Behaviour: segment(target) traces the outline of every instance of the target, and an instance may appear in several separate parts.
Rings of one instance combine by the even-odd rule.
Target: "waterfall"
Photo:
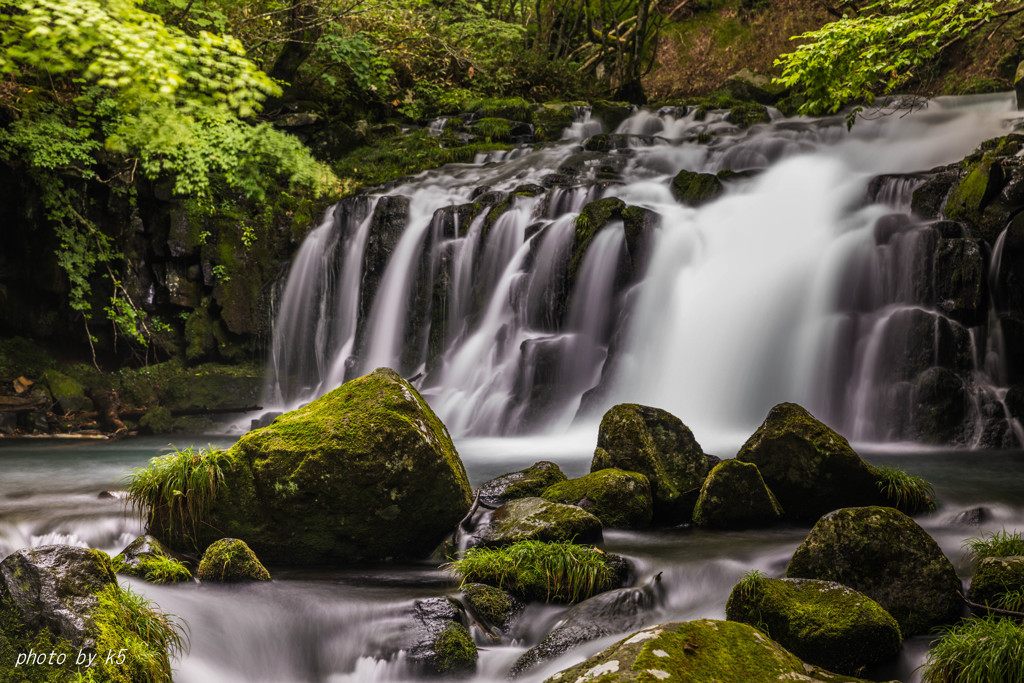
[[[288,406],[313,398],[353,376],[387,364],[411,378],[455,435],[497,435],[565,428],[575,420],[595,420],[614,402],[633,401],[662,407],[680,416],[704,443],[735,443],[755,428],[773,403],[796,400],[852,438],[877,442],[919,437],[922,406],[940,387],[953,386],[963,397],[964,425],[948,439],[970,445],[990,426],[971,426],[1006,386],[998,321],[966,317],[939,299],[934,253],[974,248],[944,225],[930,223],[911,213],[911,197],[929,168],[957,161],[986,139],[1005,132],[1011,115],[1009,96],[934,99],[925,109],[860,122],[848,133],[843,118],[788,119],[771,109],[771,122],[742,130],[728,121],[728,112],[698,113],[681,108],[638,112],[615,128],[601,152],[587,140],[602,129],[584,108],[560,141],[533,149],[528,145],[422,174],[386,192],[343,201],[307,237],[296,256],[276,310],[267,402]],[[669,183],[680,169],[720,175],[726,190],[717,200],[693,209],[674,200]],[[601,198],[611,214],[592,234],[577,219],[590,203]],[[999,278],[1001,243],[985,264],[990,278]]]

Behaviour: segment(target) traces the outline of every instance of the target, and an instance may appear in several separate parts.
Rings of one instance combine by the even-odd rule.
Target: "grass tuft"
[[[920,476],[911,475],[899,468],[892,466],[884,466],[877,469],[879,477],[877,484],[880,490],[897,509],[913,513],[936,510],[933,486]]]
[[[931,651],[923,667],[922,682],[927,683],[986,683],[1024,681],[1024,630],[1012,620],[989,616],[967,620],[960,624],[943,629],[939,640]]]
[[[1024,555],[1024,537],[1020,531],[1008,532],[1004,529],[990,534],[984,534],[980,537],[968,538],[962,542],[962,546],[975,564],[979,564],[983,559],[991,557],[1004,557]]]
[[[127,484],[128,499],[133,508],[147,515],[147,528],[161,527],[169,532],[178,529],[185,538],[195,544],[197,525],[208,513],[224,480],[224,470],[234,465],[225,451],[187,448],[164,456],[151,459],[147,466],[133,471]]]
[[[734,587],[737,594],[745,598],[751,597],[757,593],[762,581],[768,579],[767,575],[759,570],[754,569],[744,572]]]
[[[462,557],[444,566],[462,578],[462,584],[482,583],[499,587],[529,599],[550,602],[575,603],[615,587],[616,573],[603,552],[593,547],[574,544],[570,542],[550,543],[535,541],[522,541],[502,548],[472,548]]]
[[[171,660],[176,658],[187,649],[187,640],[183,626],[176,618],[161,611],[146,598],[127,587],[113,584],[98,595],[101,617],[96,620],[99,633],[97,648],[99,652],[126,650],[124,661],[132,671],[131,680],[146,681],[154,683],[170,683],[172,679]]]
[[[140,557],[136,566],[129,568],[125,567],[123,557],[119,555],[113,558],[112,562],[114,566],[115,572],[138,577],[150,582],[159,584],[174,583],[182,581],[190,581],[192,576],[188,569],[180,562],[172,558],[156,556],[146,556]]]

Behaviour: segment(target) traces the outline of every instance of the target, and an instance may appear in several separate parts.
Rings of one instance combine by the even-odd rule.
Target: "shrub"
[[[923,683],[992,683],[1024,680],[1024,630],[1013,621],[992,616],[968,620],[958,625],[946,628],[941,632],[942,636],[930,653],[923,667]]]

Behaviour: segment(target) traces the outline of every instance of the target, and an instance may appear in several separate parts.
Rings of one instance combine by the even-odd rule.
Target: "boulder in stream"
[[[724,187],[721,181],[716,175],[696,172],[683,169],[673,179],[671,185],[671,191],[676,200],[687,206],[698,207],[717,199],[724,191]]]
[[[992,607],[1017,610],[1021,610],[1020,599],[1016,598],[1016,603],[1008,607],[1005,601],[1009,594],[1021,595],[1024,590],[1024,556],[1008,556],[1006,557],[987,557],[981,560],[973,576],[970,588],[970,597],[973,602]]]
[[[649,527],[652,517],[652,496],[649,482],[643,474],[611,468],[589,473],[582,477],[561,482],[546,489],[541,495],[543,499],[552,502],[575,505],[594,515],[608,528],[638,529]]]
[[[196,575],[202,581],[219,582],[270,581],[271,576],[255,554],[244,541],[232,538],[225,538],[212,543],[204,553]]]
[[[599,518],[576,506],[549,502],[537,497],[511,500],[493,511],[479,529],[474,532],[471,544],[490,547],[506,546],[521,541],[529,540],[547,542],[571,541],[581,543],[592,543],[601,541],[603,527]]]
[[[774,524],[782,518],[783,510],[773,494],[765,484],[756,465],[733,459],[728,459],[716,465],[708,475],[703,484],[694,511],[694,522],[701,527],[740,529]]]
[[[500,588],[480,583],[470,583],[462,587],[464,601],[471,613],[481,621],[484,630],[507,632],[512,623],[525,607],[524,603],[513,594]]]
[[[537,497],[548,488],[560,482],[565,482],[567,478],[556,463],[545,461],[540,461],[525,469],[499,476],[486,482],[479,487],[478,492],[481,503],[491,506],[497,506],[514,499],[530,497]]]
[[[112,560],[117,573],[132,576],[156,583],[171,583],[191,580],[192,574],[173,552],[151,535],[144,535],[134,540]]]
[[[465,616],[460,606],[446,598],[431,598],[416,601],[412,609],[411,618],[405,629],[403,649],[407,652],[408,662],[423,675],[441,675],[449,677],[463,677],[471,675],[475,670],[478,657],[477,648],[463,622]]]
[[[883,507],[858,507],[837,510],[822,517],[797,549],[788,565],[786,576],[792,578],[810,578],[837,582],[862,592],[877,602],[897,620],[904,637],[926,633],[934,626],[951,622],[960,615],[962,586],[954,568],[935,541],[912,519],[896,509]]]

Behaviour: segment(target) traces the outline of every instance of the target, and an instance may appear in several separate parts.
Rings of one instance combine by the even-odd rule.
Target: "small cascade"
[[[955,162],[1001,130],[1010,110],[1007,96],[938,100],[909,114],[860,122],[848,133],[844,119],[788,119],[769,109],[771,121],[744,128],[730,122],[727,111],[700,112],[679,108],[637,112],[595,143],[587,141],[604,129],[583,107],[559,143],[487,153],[474,162],[429,171],[385,194],[344,201],[303,242],[276,310],[268,394],[283,405],[309,399],[356,375],[387,364],[411,378],[455,435],[502,435],[564,427],[576,419],[596,419],[615,402],[634,401],[662,407],[682,417],[702,441],[732,443],[756,426],[775,402],[798,401],[854,439],[872,441],[920,439],[946,443],[994,444],[1012,421],[1005,409],[1007,347],[999,310],[1006,270],[1005,234],[991,250],[951,221],[925,222],[911,212],[914,194],[930,177],[919,170]],[[672,177],[682,169],[721,176],[724,195],[698,209],[679,204],[669,190]],[[988,283],[972,290],[952,273],[963,265],[988,272]]]

